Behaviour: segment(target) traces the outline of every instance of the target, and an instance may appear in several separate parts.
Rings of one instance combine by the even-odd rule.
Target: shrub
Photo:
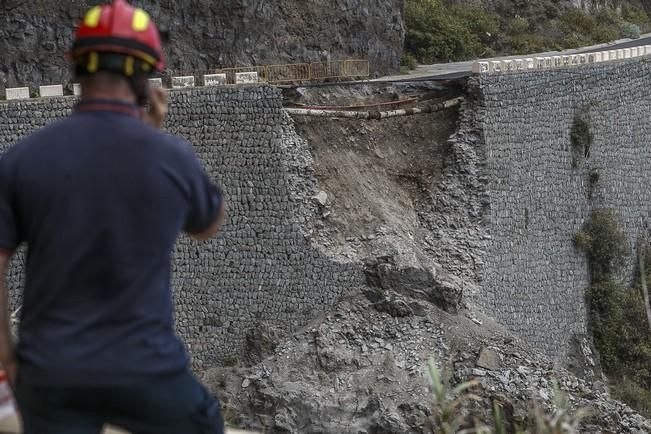
[[[480,56],[487,50],[489,40],[498,29],[498,22],[495,16],[488,14],[482,9],[474,7],[452,6],[446,6],[439,0],[408,0],[405,9],[405,20],[407,30],[405,40],[405,48],[407,52],[413,55],[422,63],[430,63],[438,61],[445,61],[460,60]]]
[[[618,220],[613,211],[608,209],[596,209],[591,215],[584,225],[581,236],[586,242],[582,245],[587,254],[590,266],[591,282],[596,283],[612,279],[621,269],[625,265],[629,252],[626,236],[618,229]]]
[[[444,434],[474,433],[479,434],[504,434],[508,433],[525,434],[572,434],[578,432],[579,423],[588,413],[587,409],[581,408],[572,414],[570,407],[570,401],[565,393],[561,392],[555,380],[553,380],[553,397],[556,410],[552,412],[545,412],[535,400],[531,400],[527,417],[525,421],[525,427],[517,426],[514,420],[506,420],[500,399],[493,399],[493,428],[486,426],[476,419],[472,422],[462,414],[459,407],[470,401],[476,401],[480,399],[469,391],[474,388],[481,388],[481,384],[475,380],[460,384],[452,389],[443,379],[444,373],[438,369],[434,360],[430,360],[428,366],[428,377],[434,400],[434,407],[431,415],[427,421],[427,428],[432,432]]]
[[[622,378],[617,381],[618,385],[613,391],[614,398],[627,403],[638,411],[647,418],[651,417],[651,391],[641,386],[637,383],[628,378]]]
[[[414,70],[418,66],[418,62],[416,58],[412,55],[408,53],[404,53],[401,58],[401,68],[403,67],[409,71],[410,70]]]
[[[572,166],[575,167],[578,165],[578,161],[580,157],[588,158],[590,155],[590,151],[594,137],[591,131],[590,125],[585,113],[577,113],[574,117],[570,133],[570,138],[573,154],[573,159]]]
[[[507,27],[506,31],[511,35],[518,35],[523,34],[530,31],[530,22],[525,18],[517,15],[509,21]]]
[[[626,22],[621,25],[621,33],[622,37],[627,38],[634,39],[638,39],[640,36],[641,31],[639,26],[635,24],[628,22]]]
[[[616,281],[614,277],[625,263],[625,258],[629,255],[625,236],[619,231],[616,217],[612,211],[603,209],[594,211],[584,226],[582,231],[575,235],[574,242],[587,252],[591,273],[591,285],[586,292],[590,326],[595,346],[599,354],[602,367],[611,380],[613,394],[647,416],[651,416],[651,367],[651,333],[648,328],[643,295],[639,283],[632,288],[628,288]],[[651,259],[647,253],[645,271],[651,270]],[[647,273],[647,282],[651,276]]]
[[[651,21],[647,13],[643,9],[625,4],[621,5],[622,11],[621,15],[623,20],[627,22],[633,23],[637,25],[645,31],[648,31],[650,28]]]

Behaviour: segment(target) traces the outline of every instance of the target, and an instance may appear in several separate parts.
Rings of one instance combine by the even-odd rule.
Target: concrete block
[[[623,49],[623,57],[624,59],[628,59],[631,58],[631,50],[630,48],[627,48]]]
[[[535,69],[544,69],[545,67],[545,58],[543,57],[536,57],[535,60]]]
[[[163,86],[162,78],[150,78],[152,79],[148,79],[149,83],[149,85],[153,88],[162,88]]]
[[[44,86],[40,86],[39,89],[39,93],[40,97],[50,97],[63,96],[63,85],[48,85]]]
[[[578,55],[570,55],[571,61],[571,65],[575,66],[578,65],[579,65],[579,59]]]
[[[599,63],[603,62],[603,52],[596,52],[598,53],[593,53],[594,55],[594,63]]]
[[[181,88],[194,87],[195,85],[195,80],[194,76],[182,76],[178,77],[172,77],[172,88]]]
[[[649,55],[651,55],[651,45],[645,45],[644,48],[644,54],[648,56]]]
[[[532,58],[526,58],[524,59],[525,63],[525,66],[527,70],[531,70],[535,68],[535,60]]]
[[[514,70],[514,64],[512,60],[505,60],[501,61],[501,68],[502,72],[513,72]]]
[[[521,71],[525,70],[525,60],[523,59],[515,59],[514,62],[516,71]]]
[[[601,60],[602,62],[606,62],[610,60],[609,53],[609,51],[604,51],[600,53],[601,55]]]
[[[567,55],[563,55],[565,56],[562,56],[562,60],[563,66],[570,66],[571,64],[571,56]]]
[[[227,84],[227,78],[226,74],[209,74],[204,76],[204,86],[223,86]],[[475,65],[483,62],[476,62],[473,66],[473,72],[475,72]],[[476,72],[482,72],[481,70]]]
[[[563,57],[561,56],[553,56],[553,65],[555,68],[562,67],[563,65]]]
[[[630,50],[630,54],[631,58],[635,58],[638,57],[639,53],[639,51],[638,47],[631,47]]]
[[[29,99],[30,97],[30,92],[28,87],[21,87],[19,88],[9,88],[5,89],[6,95],[6,99],[8,100],[25,99]]]
[[[583,54],[581,54],[577,56],[578,58],[578,63],[581,65],[586,64],[588,60],[587,57],[587,55]]]
[[[544,67],[548,69],[552,68],[554,65],[553,61],[553,57],[545,57],[544,60]]]
[[[620,60],[625,58],[624,55],[624,50],[622,49],[618,49],[617,51],[616,49],[617,55],[617,59]]]
[[[236,84],[245,84],[258,83],[259,79],[258,78],[258,73],[256,72],[244,72],[242,73],[236,73]]]
[[[595,53],[590,53],[586,55],[587,57],[587,63],[596,63]]]
[[[81,96],[81,84],[77,83],[73,83],[73,94],[76,96]]]
[[[617,50],[609,50],[609,55],[611,62],[612,60],[616,60],[618,59]]]

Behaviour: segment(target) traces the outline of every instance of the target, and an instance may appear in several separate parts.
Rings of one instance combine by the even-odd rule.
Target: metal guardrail
[[[237,83],[237,73],[256,72],[259,81],[271,84],[294,83],[317,81],[332,79],[353,79],[368,78],[370,74],[369,60],[343,60],[343,61],[285,64],[280,64],[256,66],[249,66],[226,68],[212,68],[201,71],[169,71],[170,76],[194,76],[197,83],[203,84],[203,76],[207,74],[226,74],[226,84],[232,85]]]

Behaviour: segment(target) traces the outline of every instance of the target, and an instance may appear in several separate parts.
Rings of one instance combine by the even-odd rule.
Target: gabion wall
[[[584,253],[574,246],[573,238],[594,209],[605,207],[615,210],[628,237],[632,254],[638,236],[649,220],[651,208],[651,125],[651,65],[647,59],[625,61],[566,69],[497,75],[483,74],[474,85],[480,91],[479,126],[483,134],[486,156],[486,172],[489,208],[484,217],[492,237],[486,257],[483,290],[478,296],[479,303],[499,321],[545,352],[562,359],[567,355],[572,337],[586,333],[587,322],[584,290],[589,285],[587,264]],[[576,115],[586,120],[595,139],[589,150],[572,148],[570,134]],[[632,280],[635,256],[631,256],[624,280]]]
[[[188,345],[195,367],[204,368],[245,351],[246,337],[250,331],[269,326],[288,332],[301,326],[365,280],[361,268],[332,261],[312,246],[301,225],[303,205],[295,183],[295,172],[305,157],[295,143],[288,147],[282,140],[288,129],[288,119],[282,112],[280,92],[270,87],[254,86],[235,88],[198,88],[171,92],[167,130],[192,142],[208,173],[223,187],[229,207],[229,216],[220,236],[210,241],[198,242],[182,237],[176,247],[173,282],[177,307],[177,330]],[[68,114],[76,101],[72,96],[19,102],[0,103],[0,152],[33,130]],[[14,262],[10,280],[11,307],[16,308],[20,303],[20,285],[23,259],[20,254]]]

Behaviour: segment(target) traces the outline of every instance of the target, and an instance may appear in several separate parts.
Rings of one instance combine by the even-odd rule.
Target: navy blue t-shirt
[[[0,158],[0,248],[13,251],[24,241],[28,247],[25,287],[17,353],[21,380],[35,384],[74,386],[128,384],[183,370],[189,361],[184,347],[174,331],[170,279],[171,253],[180,232],[198,233],[207,229],[216,219],[222,200],[220,192],[202,170],[190,144],[145,125],[139,118],[137,107],[113,101],[83,101],[71,116],[34,133],[11,148]]]

